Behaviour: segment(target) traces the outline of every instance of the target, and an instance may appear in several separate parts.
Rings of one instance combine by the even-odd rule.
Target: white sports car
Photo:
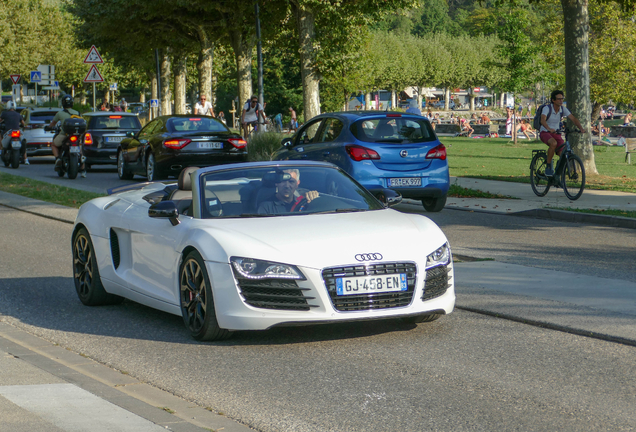
[[[229,337],[234,330],[268,329],[274,326],[390,318],[399,318],[414,323],[431,321],[453,311],[455,300],[452,257],[447,238],[436,224],[423,215],[403,213],[386,207],[402,201],[400,195],[387,189],[370,192],[334,165],[318,162],[282,161],[215,166],[202,169],[188,168],[182,172],[177,183],[154,182],[132,186],[86,203],[79,210],[72,236],[74,279],[79,299],[88,306],[118,303],[125,298],[181,317],[196,340],[217,340]]]

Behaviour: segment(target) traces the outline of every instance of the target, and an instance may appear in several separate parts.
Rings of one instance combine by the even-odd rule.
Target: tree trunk
[[[237,67],[237,81],[239,102],[238,100],[237,115],[240,117],[244,105],[252,95],[252,57],[255,40],[254,36],[250,34],[247,38],[242,34],[240,30],[230,30],[229,34],[231,43],[235,56]]]
[[[370,110],[371,108],[371,93],[369,92],[365,94],[365,105],[364,109],[366,110]]]
[[[592,107],[591,122],[592,125],[596,122],[598,121],[602,107],[602,103],[601,105],[597,100]]]
[[[161,71],[161,115],[172,115],[171,100],[170,82],[171,80],[171,69],[170,48],[161,50],[161,63],[160,67]]]
[[[314,12],[305,6],[297,4],[292,1],[292,8],[296,16],[298,28],[300,52],[301,69],[301,73],[303,92],[303,102],[304,108],[303,112],[304,122],[308,121],[312,118],[320,114],[320,106],[319,83],[321,78],[316,66],[315,51],[314,45],[316,36]]]
[[[422,100],[423,96],[422,96],[424,89],[423,87],[419,87],[418,85],[417,90],[417,105],[420,110],[422,110],[423,109],[422,104]]]
[[[146,90],[148,90],[144,87],[142,87],[140,93],[140,103],[145,103],[146,101]]]
[[[110,104],[110,91],[109,86],[106,86],[106,88],[104,91],[104,97],[103,101],[106,103]]]
[[[451,89],[447,88],[445,90],[445,104],[444,108],[445,110],[449,110],[450,102],[450,90]]]
[[[587,174],[598,174],[596,167],[591,138],[591,111],[589,76],[589,27],[588,0],[561,0],[564,18],[565,58],[565,71],[568,108],[579,120],[588,133],[584,134],[571,134],[569,138],[573,149],[582,159]]]
[[[186,80],[187,68],[185,56],[180,56],[175,59],[174,88],[174,106],[175,114],[186,114],[185,104],[186,102]]]
[[[152,78],[151,79],[151,99],[158,99],[158,84],[156,74],[153,74]]]
[[[473,112],[474,112],[475,108],[475,97],[476,96],[472,95],[470,97],[470,111]]]
[[[210,41],[206,31],[202,26],[198,26],[197,30],[200,46],[199,55],[197,65],[199,85],[199,96],[206,95],[214,107],[214,102],[212,99],[212,86],[211,82],[213,63],[214,44]]]

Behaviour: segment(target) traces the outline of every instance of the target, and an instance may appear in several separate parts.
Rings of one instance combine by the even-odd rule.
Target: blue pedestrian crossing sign
[[[30,74],[30,81],[33,83],[38,83],[42,81],[41,72],[39,71],[31,71]]]
[[[151,99],[150,102],[150,107],[153,108],[157,108],[159,105],[159,100],[157,99]]]

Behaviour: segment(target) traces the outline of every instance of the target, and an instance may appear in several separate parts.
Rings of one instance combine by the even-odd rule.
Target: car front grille
[[[426,278],[423,296],[422,295],[422,300],[429,300],[440,296],[444,294],[450,286],[448,273],[449,275],[450,269],[446,266],[438,266],[430,269],[426,271]]]
[[[309,288],[300,288],[295,280],[265,279],[259,280],[243,278],[237,278],[239,289],[245,303],[254,307],[268,309],[302,311],[306,311],[313,307],[318,307],[318,305],[309,303],[308,300],[314,300],[316,297],[308,297],[303,294],[303,290],[308,292]]]
[[[401,263],[391,263],[368,265],[362,265],[328,268],[323,270],[322,275],[323,279],[333,305],[336,310],[345,312],[352,311],[394,308],[407,306],[411,303],[415,289],[417,274],[417,269],[414,263],[403,262]],[[396,292],[338,296],[336,290],[336,279],[343,277],[352,277],[382,275],[390,275],[393,274],[407,274],[407,290]]]

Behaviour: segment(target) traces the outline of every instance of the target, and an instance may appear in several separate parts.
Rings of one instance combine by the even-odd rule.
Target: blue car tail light
[[[428,151],[427,156],[426,154],[426,159],[437,159],[446,160],[447,155],[445,145],[441,144],[437,146]]]
[[[347,154],[355,161],[370,160],[379,160],[380,156],[377,152],[371,149],[362,146],[356,145],[347,145],[345,146]]]

